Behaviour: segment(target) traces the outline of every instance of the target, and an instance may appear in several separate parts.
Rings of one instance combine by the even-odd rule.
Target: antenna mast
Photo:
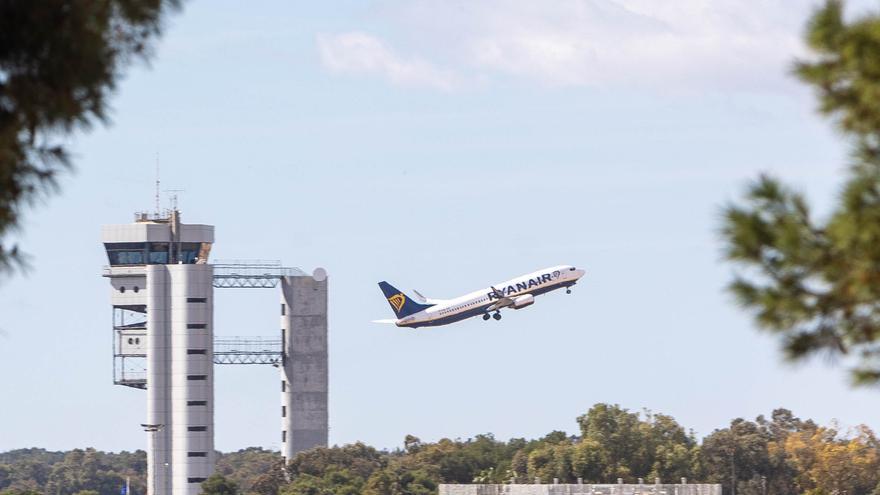
[[[186,191],[183,189],[170,189],[163,192],[170,193],[169,196],[171,210],[178,210],[178,193],[182,193]]]
[[[155,213],[157,217],[160,215],[160,177],[159,158],[159,154],[157,151],[156,156],[156,169],[155,192]]]

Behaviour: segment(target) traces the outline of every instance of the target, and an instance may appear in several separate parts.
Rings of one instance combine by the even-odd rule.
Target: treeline
[[[438,483],[490,483],[529,482],[537,477],[544,481],[575,482],[578,477],[589,483],[635,482],[638,477],[651,484],[656,477],[671,484],[685,478],[692,482],[722,483],[728,494],[735,483],[737,495],[777,495],[814,494],[880,495],[880,443],[872,431],[864,426],[845,432],[797,418],[789,410],[779,409],[750,421],[735,418],[727,428],[716,430],[700,441],[668,415],[645,412],[641,414],[612,405],[598,404],[577,419],[578,435],[555,431],[539,439],[499,441],[487,434],[464,440],[444,439],[430,444],[408,435],[401,450],[381,451],[360,443],[338,447],[316,449],[302,453],[286,466],[277,452],[254,448],[218,455],[216,474],[202,485],[208,495],[256,494],[263,495],[394,495],[435,493]],[[74,495],[78,494],[117,495],[127,476],[136,495],[144,494],[146,463],[145,452],[102,453],[91,449],[61,453],[29,448],[0,454],[0,495]]]

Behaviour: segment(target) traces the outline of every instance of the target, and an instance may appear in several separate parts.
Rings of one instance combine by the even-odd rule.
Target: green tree
[[[411,455],[411,461],[405,464],[411,469],[421,469],[429,473],[436,472],[438,480],[447,483],[471,483],[476,478],[480,476],[484,477],[488,474],[487,470],[492,469],[492,479],[497,481],[496,472],[500,477],[507,468],[502,462],[510,456],[509,452],[505,444],[494,439],[493,435],[485,434],[466,441],[455,441],[448,439],[442,439],[436,443],[420,445],[417,451]]]
[[[36,459],[25,459],[12,465],[13,469],[13,481],[10,485],[11,488],[26,490],[36,490],[40,487],[45,485],[48,480],[51,466],[44,463]]]
[[[0,489],[4,489],[6,487],[11,484],[12,478],[12,469],[6,465],[0,464]]]
[[[592,441],[596,445],[601,446],[601,464],[604,468],[601,477],[603,481],[612,481],[620,478],[647,477],[653,463],[648,454],[648,446],[643,426],[638,413],[633,413],[617,405],[596,404],[584,415],[576,418],[580,427],[582,441]]]
[[[98,451],[92,448],[84,449],[76,449],[66,454],[61,462],[54,464],[46,484],[46,491],[54,495],[73,495],[83,491],[95,491],[102,495],[117,495],[124,482],[124,478],[121,473],[116,471],[109,461],[106,453]]]
[[[322,478],[308,474],[304,474],[299,476],[288,485],[281,489],[280,494],[283,495],[327,495],[332,494],[331,488],[327,486]]]
[[[532,451],[528,457],[528,473],[529,479],[540,478],[543,483],[551,482],[554,478],[563,483],[573,481],[573,476],[572,457],[574,448],[570,442],[561,442],[563,443],[550,444],[544,445]]]
[[[238,485],[233,481],[226,478],[220,474],[213,474],[204,481],[201,485],[201,495],[237,495],[239,492]]]
[[[24,205],[32,202],[55,183],[56,174],[70,166],[70,157],[63,144],[63,138],[78,129],[87,129],[96,122],[108,122],[108,100],[121,76],[123,67],[136,58],[145,58],[150,52],[150,45],[159,33],[165,13],[178,5],[178,0],[43,0],[37,1],[0,1],[0,269],[7,269],[20,259],[18,248],[4,240],[19,223]]]
[[[257,492],[263,495],[275,495],[279,486],[284,483],[284,460],[280,453],[257,447],[253,447],[218,455],[215,464],[215,473],[221,474],[228,479],[235,482],[243,493]],[[260,489],[255,486],[259,481]]]
[[[299,476],[280,491],[281,495],[360,495],[365,484],[365,480],[345,469],[338,469],[332,468],[326,472],[321,477],[308,474],[304,474]]]
[[[407,434],[404,440],[404,450],[410,454],[418,452],[422,445],[422,441],[418,437]]]
[[[286,469],[291,479],[306,474],[321,478],[327,470],[334,469],[345,469],[366,480],[374,472],[385,465],[385,459],[379,451],[360,442],[340,447],[320,448],[311,449],[300,453],[290,461]]]
[[[400,465],[392,465],[373,474],[367,482],[363,491],[362,495],[431,495],[437,492],[437,482],[435,477],[423,470],[418,469],[414,470],[407,469]]]
[[[795,74],[817,92],[821,112],[832,117],[854,146],[853,159],[837,203],[825,221],[815,219],[804,196],[774,178],[762,176],[749,186],[743,202],[728,205],[723,211],[722,234],[727,258],[744,269],[729,286],[740,304],[754,313],[758,326],[780,336],[787,359],[801,359],[821,351],[832,356],[852,356],[851,376],[856,385],[880,382],[880,61],[880,15],[873,13],[847,23],[843,16],[843,1],[828,0],[811,17],[805,38],[814,56],[796,63]]]
[[[603,445],[596,440],[592,439],[584,439],[573,446],[571,455],[572,475],[576,478],[581,478],[588,483],[600,483],[605,481],[605,475],[608,471]]]
[[[252,492],[262,495],[277,495],[281,487],[286,483],[284,467],[284,461],[282,461],[261,474],[258,475],[249,482],[250,488],[243,490],[247,493]]]
[[[713,482],[722,483],[727,493],[733,493],[733,487],[738,495],[759,495],[760,477],[770,475],[768,447],[769,439],[767,432],[756,423],[742,419],[734,419],[728,428],[717,430],[704,439],[701,451],[707,468],[707,478]]]

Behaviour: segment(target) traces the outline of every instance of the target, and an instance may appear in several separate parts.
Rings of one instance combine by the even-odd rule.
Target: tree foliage
[[[279,453],[256,447],[219,455],[214,475],[201,485],[205,495],[412,495],[433,494],[440,483],[530,483],[536,477],[549,484],[555,478],[561,482],[616,483],[619,477],[632,484],[640,477],[650,484],[658,477],[662,482],[675,483],[683,476],[693,482],[720,482],[728,494],[734,486],[738,495],[880,494],[880,442],[871,430],[863,426],[846,433],[799,418],[786,409],[777,409],[767,418],[760,416],[754,420],[734,419],[727,427],[713,431],[700,442],[673,418],[660,413],[630,411],[617,405],[598,404],[577,418],[578,435],[555,431],[535,440],[517,438],[502,442],[487,434],[464,440],[443,439],[430,443],[408,434],[401,450],[381,451],[361,443],[304,451],[285,465]],[[65,452],[25,449],[0,454],[0,495],[77,495],[87,491],[97,495],[116,495],[129,477],[134,495],[145,493],[146,459],[144,452],[105,453],[89,449]]]
[[[265,495],[274,495],[280,486],[285,483],[284,464],[283,460],[276,452],[257,447],[253,447],[229,453],[217,455],[215,469],[215,473],[223,475],[227,479],[237,484],[241,493],[257,493]]]
[[[53,185],[58,172],[70,166],[70,157],[63,144],[63,138],[78,129],[87,129],[96,122],[106,122],[108,118],[108,100],[121,76],[122,69],[134,59],[148,57],[150,44],[160,32],[164,13],[178,6],[178,0],[51,0],[31,1],[0,0],[0,269],[9,268],[19,259],[18,248],[3,241],[18,224],[24,207]]]
[[[880,453],[878,453],[878,440],[870,429],[861,426],[855,436],[848,438],[840,438],[838,432],[831,428],[819,428],[796,433],[787,437],[783,446],[797,473],[797,484],[807,493],[869,493],[878,487],[877,482],[880,469]]]
[[[201,495],[238,495],[239,491],[238,484],[219,473],[215,473],[206,479],[201,485]]]
[[[805,38],[814,56],[796,63],[795,74],[818,93],[820,111],[833,118],[838,128],[851,140],[854,152],[840,196],[826,220],[817,219],[804,196],[776,179],[763,175],[749,186],[743,202],[728,205],[723,212],[722,232],[726,257],[744,269],[729,286],[741,305],[754,312],[757,325],[780,336],[786,357],[797,360],[818,353],[849,358],[853,382],[863,384],[880,382],[880,14],[870,14],[849,22],[844,18],[842,1],[828,0],[811,18]]]
[[[42,449],[21,449],[0,454],[0,492],[20,494],[26,492],[43,493],[55,495],[74,495],[84,491],[96,492],[100,495],[117,495],[125,484],[126,478],[130,478],[133,492],[144,493],[146,489],[146,455],[144,451],[114,453],[107,453],[90,449],[76,449],[65,453],[59,452],[49,452]]]

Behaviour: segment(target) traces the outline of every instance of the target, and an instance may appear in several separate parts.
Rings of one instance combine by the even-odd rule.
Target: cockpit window
[[[575,271],[576,269],[575,267],[571,267],[570,270],[571,271]]]

